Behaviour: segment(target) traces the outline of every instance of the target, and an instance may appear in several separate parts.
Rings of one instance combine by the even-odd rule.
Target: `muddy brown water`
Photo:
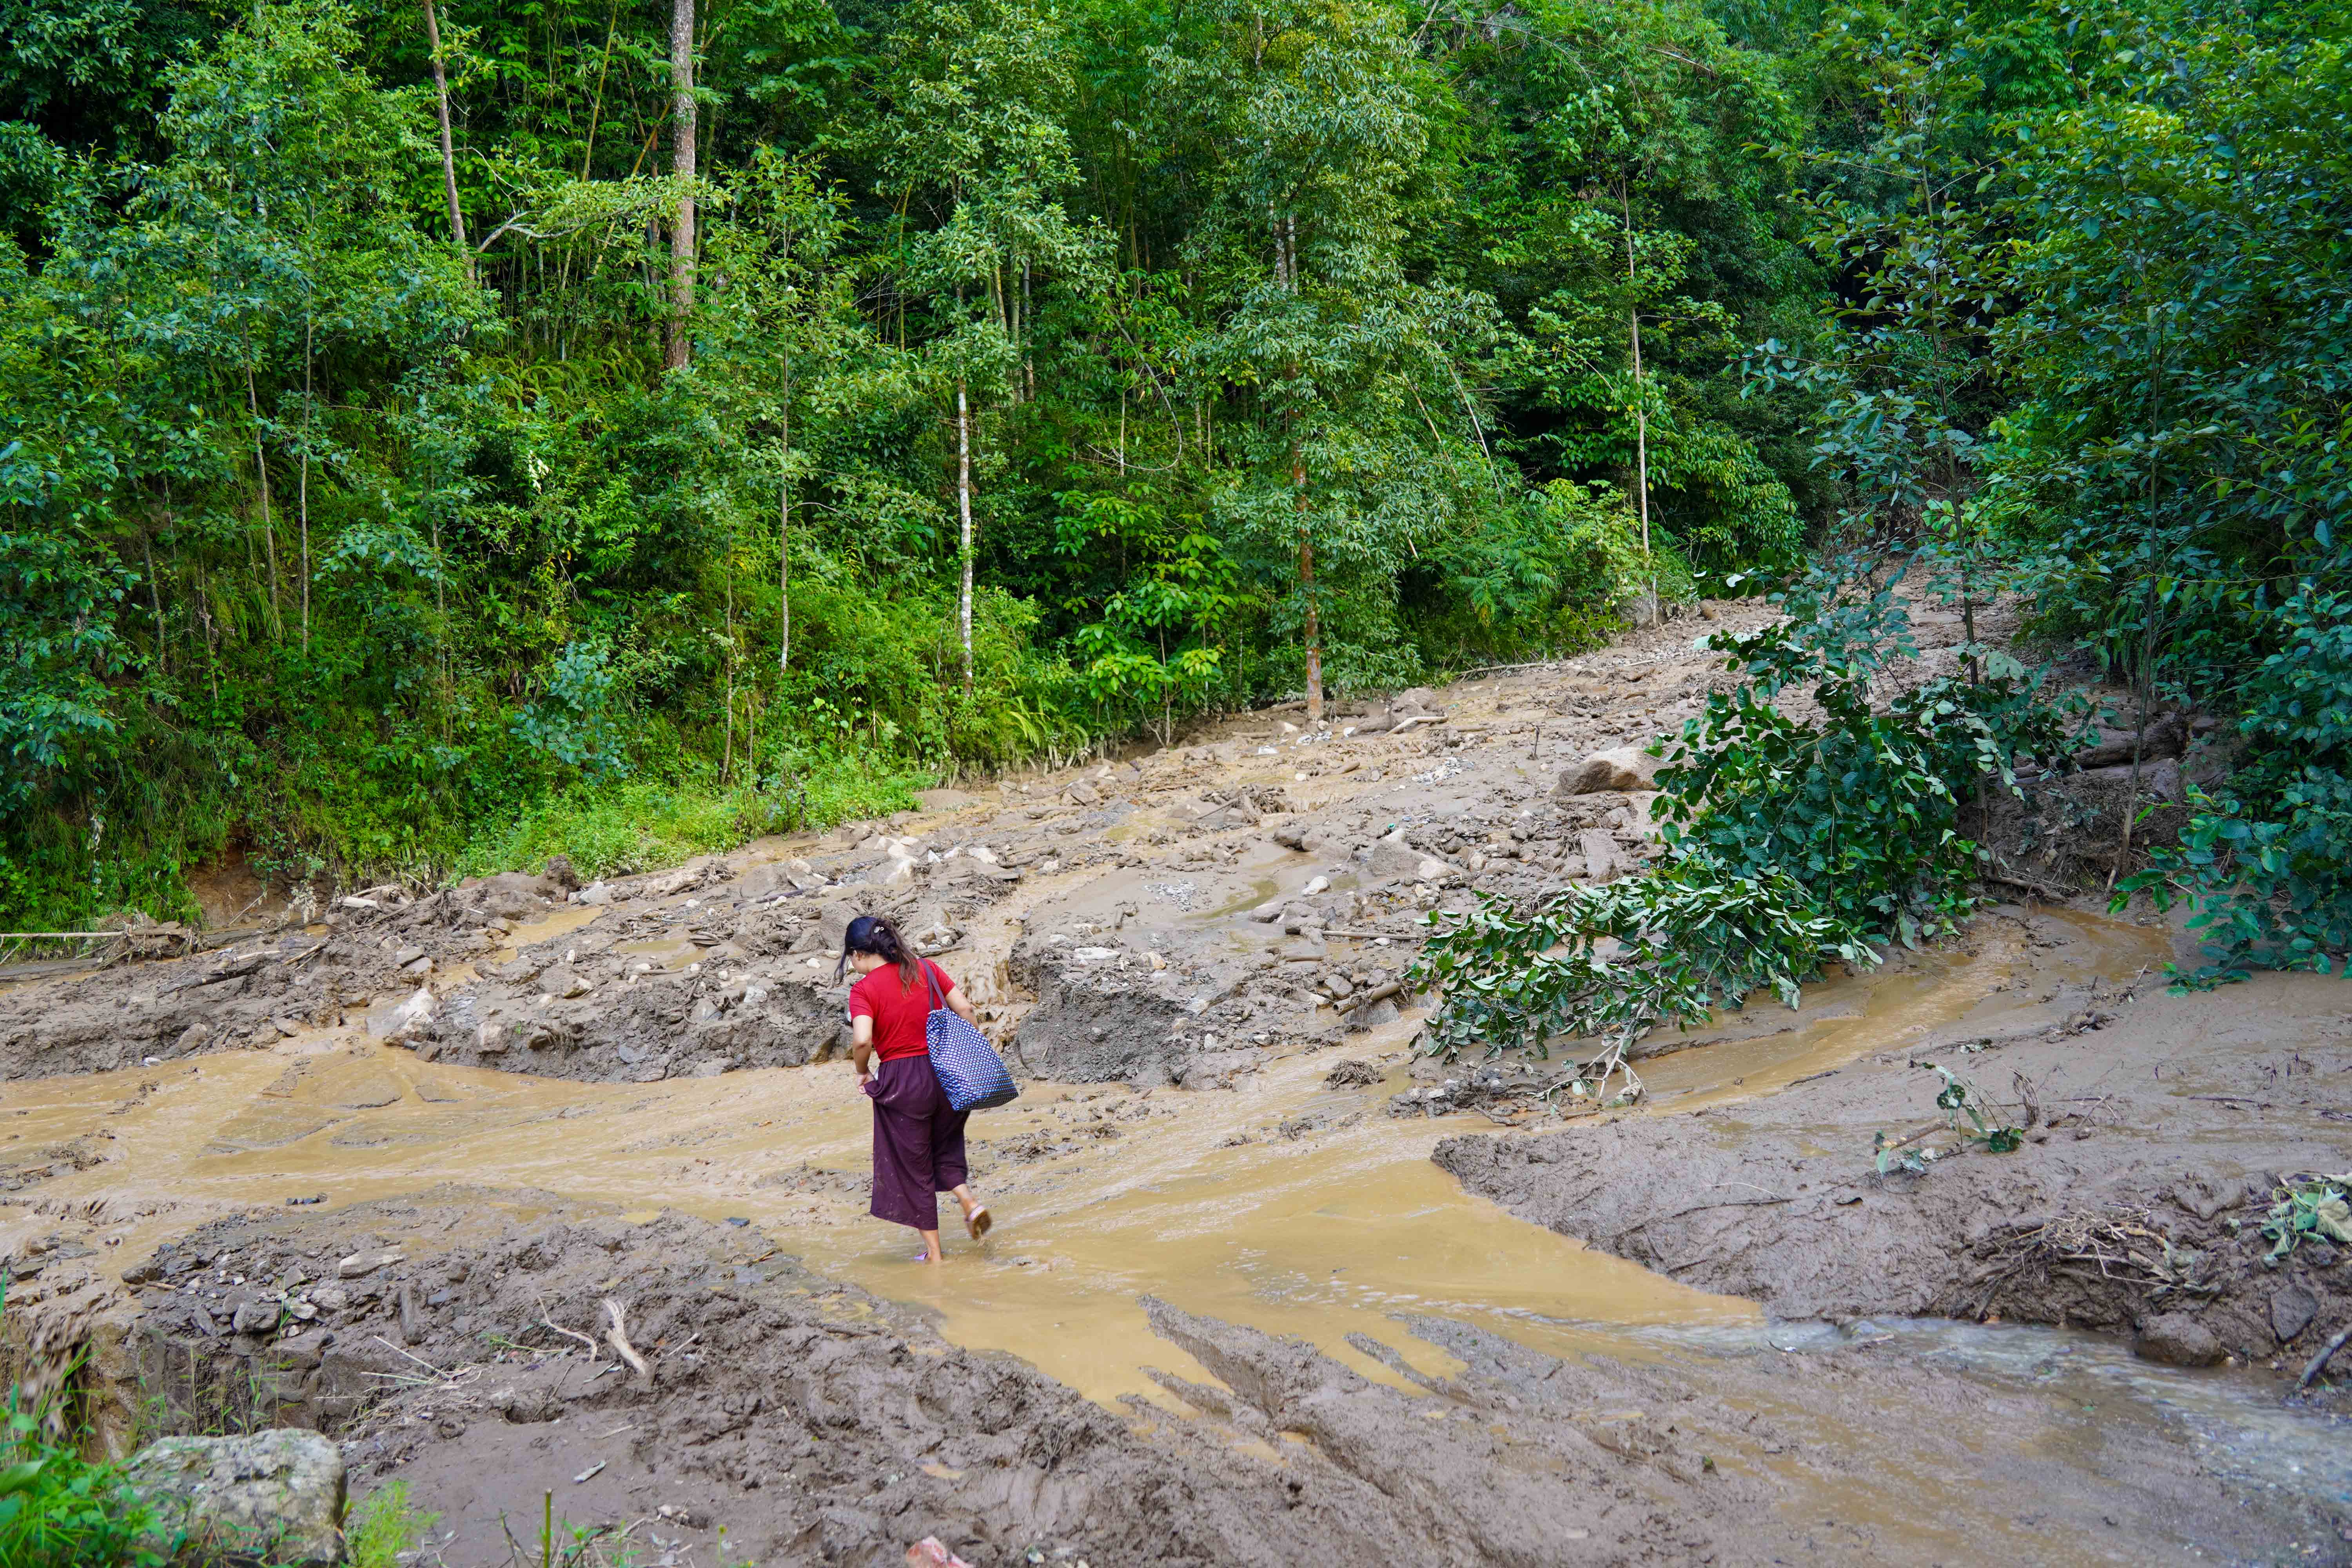
[[[975,1165],[999,1223],[984,1248],[953,1240],[946,1267],[917,1266],[905,1232],[864,1216],[867,1108],[842,1063],[644,1085],[583,1084],[430,1064],[373,1041],[358,1018],[352,1027],[142,1070],[0,1085],[0,1140],[32,1146],[95,1132],[111,1141],[107,1161],[44,1183],[28,1205],[0,1208],[0,1245],[15,1250],[70,1206],[94,1217],[117,1268],[217,1213],[306,1197],[339,1204],[407,1194],[446,1181],[547,1190],[649,1215],[663,1207],[754,1222],[817,1269],[937,1312],[944,1334],[968,1347],[1008,1350],[1094,1399],[1185,1413],[1143,1369],[1213,1381],[1147,1324],[1139,1297],[1305,1339],[1370,1378],[1406,1387],[1396,1373],[1346,1343],[1351,1331],[1373,1336],[1432,1375],[1458,1370],[1447,1355],[1392,1321],[1405,1311],[1466,1320],[1549,1352],[1658,1359],[1770,1331],[1751,1302],[1706,1294],[1534,1226],[1465,1192],[1428,1160],[1431,1145],[1465,1121],[1397,1121],[1385,1114],[1403,1072],[1371,1089],[1328,1090],[1322,1082],[1339,1051],[1278,1058],[1227,1093],[1035,1086],[1014,1106],[974,1119]],[[1736,1102],[2002,1006],[2011,971],[1998,947],[1922,956],[1902,969],[1816,985],[1780,1031],[1715,1039],[1643,1063],[1650,1114]],[[1904,1484],[1901,1497],[1749,1456],[1785,1475],[1801,1503],[1925,1552],[1974,1551],[2009,1534],[2032,1548],[2032,1531],[1978,1496],[1971,1477],[1908,1462],[1883,1422],[1836,1423],[1811,1414],[1808,1437],[1831,1448],[1871,1452]],[[2165,1423],[2166,1387],[2214,1383],[2140,1370],[2087,1405],[2083,1433],[2049,1439],[2048,1463],[2095,1480],[2099,1423]],[[2089,916],[2053,915],[2074,928],[2064,979],[2121,979],[2162,961],[2163,933]],[[1397,1057],[1414,1026],[1410,1017],[1343,1053]],[[515,939],[538,942],[595,917],[569,910]]]

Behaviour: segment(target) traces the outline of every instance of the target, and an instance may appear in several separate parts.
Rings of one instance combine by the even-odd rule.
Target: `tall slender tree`
[[[698,153],[698,119],[695,89],[695,0],[672,0],[670,51],[672,171],[676,190],[670,237],[669,305],[665,331],[665,365],[671,371],[686,368],[691,361],[690,319],[695,300],[697,252],[696,240],[697,210],[694,194]]]
[[[468,246],[455,166],[450,100],[435,0],[422,0],[435,87],[441,163],[449,228],[453,244],[464,258],[468,279],[474,276],[473,257]]]

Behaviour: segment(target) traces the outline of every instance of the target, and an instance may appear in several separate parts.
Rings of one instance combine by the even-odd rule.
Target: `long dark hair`
[[[924,978],[919,960],[889,918],[883,916],[861,916],[851,921],[845,928],[842,955],[836,966],[836,981],[843,977],[853,953],[871,953],[898,967],[903,990],[909,990]]]

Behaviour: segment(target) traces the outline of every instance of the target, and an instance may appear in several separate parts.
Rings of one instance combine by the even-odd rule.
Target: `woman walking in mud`
[[[849,1009],[854,1027],[853,1061],[862,1089],[874,1101],[872,1215],[918,1229],[926,1247],[919,1262],[941,1261],[936,1194],[951,1191],[961,1205],[968,1232],[977,1241],[992,1224],[988,1209],[969,1193],[965,1144],[966,1112],[954,1110],[931,1068],[925,1025],[939,998],[966,1022],[978,1025],[971,1006],[941,968],[916,955],[888,918],[864,915],[848,923],[836,977],[851,967],[862,975],[851,990]]]

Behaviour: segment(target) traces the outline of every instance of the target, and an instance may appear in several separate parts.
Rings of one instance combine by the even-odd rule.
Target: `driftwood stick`
[[[599,1352],[596,1342],[590,1335],[565,1327],[554,1321],[541,1300],[541,1325],[552,1331],[579,1342],[585,1347],[592,1359],[597,1357]]]
[[[645,1357],[631,1344],[626,1336],[623,1309],[615,1300],[607,1297],[602,1303],[606,1314],[608,1325],[606,1338],[615,1351],[636,1373],[643,1374],[648,1373],[648,1365]]]

